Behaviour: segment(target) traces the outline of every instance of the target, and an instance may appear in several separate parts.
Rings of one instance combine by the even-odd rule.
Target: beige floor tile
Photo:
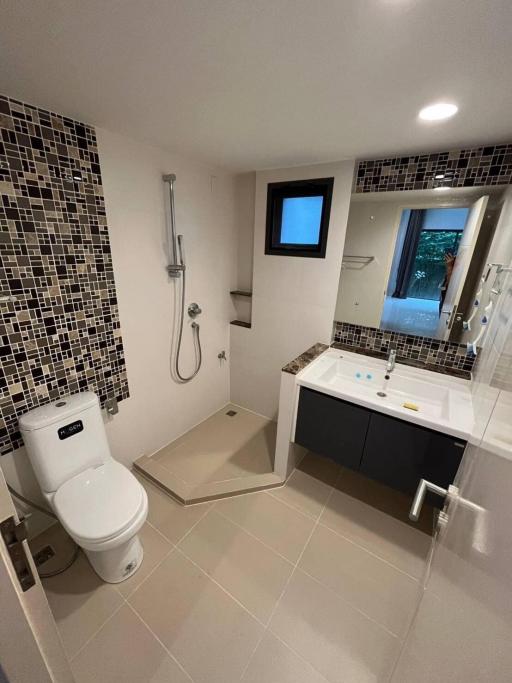
[[[293,566],[259,541],[223,516],[211,511],[201,520],[179,545],[182,551],[220,584],[262,622],[267,622],[293,570]]]
[[[280,638],[298,652],[332,683],[374,683],[387,681],[393,664],[399,650],[399,640],[357,611],[331,591],[297,569],[269,626]]]
[[[318,524],[299,563],[299,567],[330,588],[352,605],[374,619],[400,637],[404,637],[410,622],[419,597],[419,583],[407,575],[353,543]]]
[[[141,482],[147,491],[149,504],[148,521],[162,533],[167,538],[174,543],[178,542],[207,511],[211,507],[211,503],[208,503],[186,507],[176,502],[169,496],[146,480],[142,477],[138,477]]]
[[[72,662],[72,669],[77,683],[190,683],[190,679],[170,656],[130,607],[125,604],[101,629]]]
[[[336,485],[337,489],[392,516],[401,521],[432,536],[434,508],[426,503],[423,506],[419,522],[412,522],[408,517],[413,497],[400,492],[351,470],[344,468]]]
[[[353,541],[417,579],[422,576],[431,542],[431,538],[427,535],[364,503],[335,489],[320,520],[322,524]]]
[[[295,508],[317,519],[321,513],[331,491],[332,487],[319,480],[314,477],[299,470],[295,470],[289,478],[285,486],[268,493],[272,495]]]
[[[126,598],[140,584],[155,567],[170,551],[174,546],[167,540],[156,530],[146,523],[139,533],[144,552],[144,556],[143,561],[137,572],[128,579],[116,585],[120,593]]]
[[[267,633],[258,647],[242,679],[243,683],[326,683],[327,680],[308,663],[293,652],[271,633]]]
[[[272,470],[277,426],[274,422],[238,407],[229,405],[195,427],[177,441],[170,444],[153,456],[159,463],[187,483],[192,485],[264,473]],[[237,413],[233,418],[225,415],[231,409]]]
[[[314,525],[314,520],[307,516],[283,503],[275,497],[262,492],[255,494],[236,497],[220,501],[214,505],[216,510],[238,524],[292,562],[296,562],[305,545]]]
[[[312,452],[308,452],[301,461],[297,467],[301,471],[331,486],[335,485],[340,475],[342,468],[335,461]]]
[[[150,628],[185,668],[196,683],[230,683],[239,679],[263,631],[261,625],[199,569],[175,549],[128,600]]]
[[[105,583],[98,577],[89,564],[85,556],[81,553],[76,562],[64,573],[43,582],[47,598],[62,638],[63,644],[67,654],[72,657],[115,611],[122,604],[123,599],[114,585]]]

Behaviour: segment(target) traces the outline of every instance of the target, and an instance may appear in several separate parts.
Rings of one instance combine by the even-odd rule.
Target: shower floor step
[[[273,472],[277,425],[274,421],[232,404],[227,405],[151,456],[143,456],[135,461],[134,470],[154,482],[180,502],[187,505],[280,486],[284,483],[282,478]]]

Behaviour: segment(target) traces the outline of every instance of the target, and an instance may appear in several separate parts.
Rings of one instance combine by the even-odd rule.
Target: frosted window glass
[[[285,198],[283,202],[280,240],[281,244],[295,244],[316,245],[319,243],[321,219],[323,202],[323,196],[309,196],[307,197]]]

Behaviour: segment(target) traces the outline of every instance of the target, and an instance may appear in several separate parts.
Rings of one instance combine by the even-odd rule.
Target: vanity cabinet
[[[358,470],[370,419],[370,413],[365,409],[355,405],[306,388],[301,388],[299,402],[295,441],[308,449],[332,459],[347,467]]]
[[[421,477],[446,488],[452,483],[458,468],[466,443],[457,438],[446,435],[379,413],[372,413],[360,465],[360,471],[371,478],[407,493],[414,493]]]
[[[424,428],[415,424],[376,412],[301,386],[300,390],[295,437],[295,442],[311,450],[334,460],[342,465],[358,471],[367,476],[406,493],[414,493],[421,477],[446,488],[454,479],[466,444],[463,440]]]

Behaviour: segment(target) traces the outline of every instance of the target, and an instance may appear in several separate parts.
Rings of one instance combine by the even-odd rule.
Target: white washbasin
[[[473,416],[469,381],[403,365],[397,363],[392,373],[386,378],[386,361],[348,352],[329,349],[298,374],[297,381],[301,385],[429,428],[463,438],[468,438],[472,430]]]
[[[351,382],[362,389],[367,388],[375,389],[376,385],[382,384],[384,365],[373,359],[361,355],[360,359],[347,358],[338,353],[336,357],[329,357],[328,363],[324,363],[324,370],[319,377],[319,380],[335,386],[341,382]]]
[[[401,375],[399,372],[393,372],[384,390],[387,396],[383,398],[384,401],[388,399],[399,407],[412,404],[418,408],[418,412],[427,413],[433,417],[450,419],[450,392],[448,388],[432,384]],[[406,408],[408,411],[412,408]]]

